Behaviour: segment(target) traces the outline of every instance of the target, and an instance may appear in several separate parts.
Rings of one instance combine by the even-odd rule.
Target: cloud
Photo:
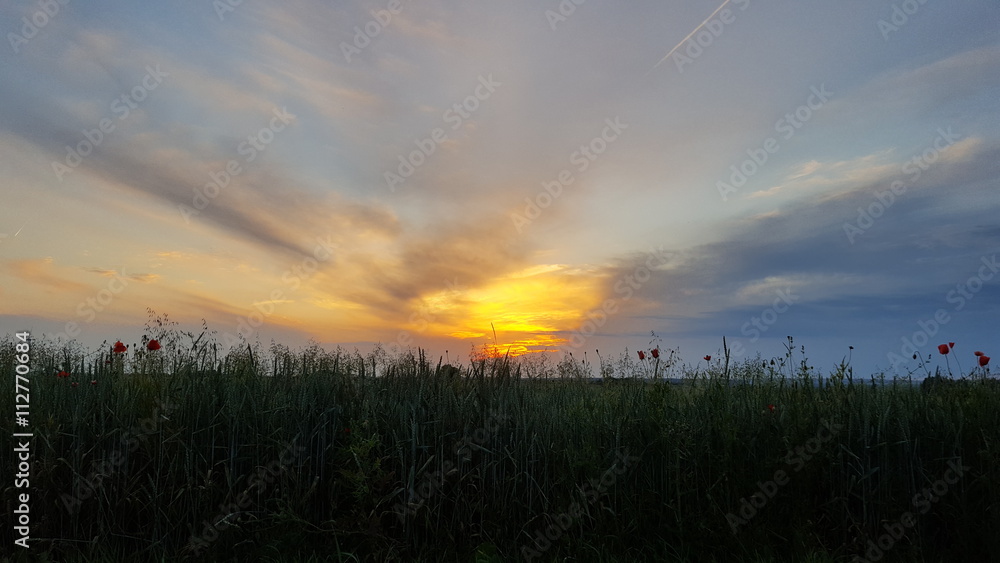
[[[447,25],[442,20],[426,19],[419,21],[412,15],[403,12],[394,17],[393,23],[403,34],[417,39],[423,42],[432,44],[439,48],[459,48],[463,40],[450,32]]]
[[[84,293],[93,290],[89,285],[75,281],[72,276],[64,275],[56,271],[53,258],[48,257],[41,259],[24,259],[8,260],[5,265],[8,273],[22,282],[28,287],[39,289],[48,293],[55,291],[61,293]]]
[[[978,97],[985,91],[995,90],[1000,76],[1000,46],[989,45],[953,54],[949,57],[914,67],[896,67],[881,73],[847,96],[832,101],[831,106],[844,122],[848,123],[866,116],[876,116],[879,122],[903,118],[911,121],[932,116],[946,117],[950,122],[954,121],[959,104]],[[963,122],[972,122],[982,118],[983,114],[963,112],[959,116]]]
[[[465,287],[477,287],[489,283],[497,277],[522,268],[527,264],[527,251],[516,245],[504,248],[501,236],[506,218],[495,216],[475,216],[466,218],[458,218],[418,229],[412,228],[384,248],[384,253],[350,252],[340,255],[338,271],[328,277],[331,285],[336,277],[351,279],[353,284],[336,284],[338,297],[381,311],[393,318],[404,315],[409,306],[424,296],[442,291],[455,283]]]
[[[753,215],[751,220],[738,221],[716,242],[675,251],[668,266],[652,271],[649,281],[636,291],[636,297],[612,325],[626,332],[642,318],[660,326],[685,326],[688,321],[721,335],[744,322],[741,312],[765,306],[778,289],[791,288],[810,306],[854,300],[906,304],[905,311],[918,311],[928,292],[939,302],[947,289],[965,278],[959,272],[976,268],[980,257],[996,250],[1000,241],[1000,220],[982,202],[1000,170],[1000,146],[970,139],[956,144],[886,211],[854,246],[848,242],[842,225],[856,219],[857,209],[876,201],[875,191],[884,191],[899,174],[899,163],[883,165],[884,155],[810,166],[814,174],[828,173],[821,184],[835,197],[818,197],[801,186],[811,176],[798,174],[797,197],[782,204],[784,209]],[[616,296],[610,281],[620,278],[641,263],[641,255],[602,269],[594,275],[606,280],[604,298]],[[849,324],[838,322],[836,309],[824,313],[831,331],[848,330]]]
[[[751,193],[748,198],[758,198],[774,196],[782,192],[795,192],[794,197],[803,197],[807,190],[819,188],[835,188],[848,184],[870,184],[885,178],[894,173],[898,173],[902,163],[894,164],[888,161],[895,150],[890,148],[881,150],[874,153],[853,159],[827,162],[822,162],[815,159],[797,166],[784,178],[782,183],[767,189]]]
[[[159,274],[142,273],[140,274],[130,274],[126,277],[131,281],[135,281],[141,283],[152,283],[162,278]]]
[[[286,99],[294,97],[303,101],[296,107],[304,105],[335,122],[348,118],[356,117],[360,114],[375,115],[384,107],[385,102],[381,96],[345,85],[349,82],[358,82],[356,72],[343,68],[328,58],[307,51],[271,33],[261,33],[256,39],[256,50],[261,55],[253,66],[248,65],[242,70],[260,85],[269,87],[273,98]],[[262,71],[261,60],[266,62]]]
[[[846,198],[850,193],[850,189],[869,190],[874,186],[888,187],[893,181],[914,176],[904,166],[914,158],[922,156],[923,149],[900,160],[894,148],[886,148],[854,159],[823,162],[815,159],[793,167],[780,184],[748,194],[747,198],[766,198],[782,194],[797,198],[819,196],[822,200]],[[936,153],[932,165],[937,168],[947,164],[961,164],[971,161],[985,149],[985,140],[978,137],[961,138]],[[931,149],[933,138],[928,138],[927,150]]]
[[[339,230],[345,238],[352,232],[394,232],[397,223],[391,212],[381,205],[350,200],[344,196],[321,197],[306,189],[298,179],[290,177],[275,161],[261,164],[242,162],[245,172],[237,177],[191,219],[194,223],[207,222],[276,251],[305,254],[312,250],[299,243],[303,227],[310,226],[318,233],[321,224],[324,231]],[[176,210],[180,204],[195,210],[195,187],[203,192],[211,174],[224,171],[230,159],[241,158],[235,152],[235,146],[210,146],[190,141],[199,134],[193,126],[176,124],[164,129],[151,129],[129,136],[124,132],[108,139],[69,174],[73,176],[86,175],[126,193],[143,195],[166,203]],[[58,143],[79,137],[78,129],[96,125],[77,121],[72,115],[64,114],[59,107],[42,99],[22,106],[27,110],[0,109],[0,119],[8,118],[9,132],[33,143],[58,163],[65,159],[65,152]],[[179,224],[184,221],[179,210],[175,218]],[[11,93],[3,92],[9,102]]]

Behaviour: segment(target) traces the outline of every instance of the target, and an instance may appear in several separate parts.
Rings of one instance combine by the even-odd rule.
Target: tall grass
[[[649,375],[649,367],[623,354],[615,365],[601,359],[601,372],[617,377],[595,386],[582,377],[592,367],[570,356],[554,366],[549,360],[479,357],[454,377],[421,351],[392,356],[379,349],[366,356],[344,350],[244,347],[222,355],[211,339],[175,338],[154,354],[133,348],[123,356],[36,341],[32,354],[32,557],[14,552],[19,560],[72,560],[176,560],[507,561],[521,558],[525,546],[542,552],[536,560],[647,561],[850,561],[909,510],[917,522],[888,552],[884,560],[986,560],[1000,549],[1000,525],[1000,390],[988,384],[943,387],[928,393],[908,383],[845,378],[842,371],[822,380],[804,362],[792,373],[792,353],[774,365],[759,358],[713,370],[688,371],[674,364],[672,375],[687,375],[685,385],[653,384],[634,376]],[[789,480],[735,533],[727,518],[782,469]],[[912,502],[915,495],[941,478],[958,458],[970,470],[921,515]],[[583,512],[543,550],[535,540],[575,503]],[[840,429],[806,459],[793,453],[830,426]],[[12,340],[0,344],[0,368],[13,379]],[[13,385],[0,389],[5,405],[13,404]],[[79,387],[53,375],[66,368]],[[13,458],[6,454],[1,465],[9,476]],[[14,493],[10,480],[2,485],[5,500]],[[622,455],[635,460],[620,473]],[[18,431],[5,416],[3,432]],[[593,485],[614,474],[609,486]],[[3,549],[12,545],[8,527]]]

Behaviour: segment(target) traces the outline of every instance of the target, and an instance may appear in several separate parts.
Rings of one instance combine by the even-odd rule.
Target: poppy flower
[[[983,356],[984,354],[983,352],[979,351],[975,351],[974,354],[976,356]]]
[[[776,408],[775,405],[771,404],[769,404],[768,407],[769,411],[772,413],[774,412]]]
[[[116,341],[113,348],[113,353],[118,354],[123,353],[127,351],[127,346],[125,345],[120,341]]]
[[[979,366],[983,367],[987,366],[990,360],[990,357],[985,355],[980,355],[979,358]]]
[[[97,380],[93,380],[89,383],[91,383],[91,385],[95,385],[97,384]]]
[[[63,378],[68,377],[71,375],[67,372],[65,371],[61,371],[56,374],[57,377],[61,377]]]
[[[948,345],[949,345],[949,349],[954,348],[955,344],[954,342],[949,342]]]
[[[645,358],[645,356],[644,351],[640,351],[642,350],[638,351],[638,355],[640,360],[644,360]]]
[[[939,353],[943,355],[947,355],[949,353],[950,349],[948,345],[946,344],[940,344],[939,346],[938,344],[938,349]]]
[[[74,381],[74,382],[71,383],[72,388],[73,387],[78,387],[79,383]]]
[[[706,361],[710,361],[711,360],[711,356],[709,355],[707,355],[702,358]]]
[[[659,357],[659,352],[658,348],[653,348],[655,349],[651,350],[652,357],[655,359]]]
[[[151,339],[147,344],[147,349],[151,351],[159,350],[161,347],[160,343],[155,339]]]

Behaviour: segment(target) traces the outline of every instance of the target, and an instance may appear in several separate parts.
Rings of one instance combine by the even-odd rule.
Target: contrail
[[[654,70],[667,59],[679,48],[705,25],[724,7],[732,0],[725,0],[716,10],[672,49],[644,75],[644,77]]]

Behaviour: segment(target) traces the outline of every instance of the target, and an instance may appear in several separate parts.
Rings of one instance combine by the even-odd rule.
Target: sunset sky
[[[421,346],[453,358],[496,338],[502,350],[616,354],[660,344],[695,364],[704,354],[718,355],[724,335],[742,357],[781,355],[787,334],[826,372],[854,346],[854,365],[862,372],[914,368],[904,337],[925,354],[952,340],[963,366],[972,367],[974,350],[1000,354],[1000,6],[994,0],[873,2],[662,1],[349,2],[225,0],[145,3],[53,1],[0,3],[5,41],[0,50],[0,330],[75,337],[89,347],[107,340],[140,341],[149,307],[194,330],[204,318],[218,334],[298,346],[312,339],[327,347]]]

